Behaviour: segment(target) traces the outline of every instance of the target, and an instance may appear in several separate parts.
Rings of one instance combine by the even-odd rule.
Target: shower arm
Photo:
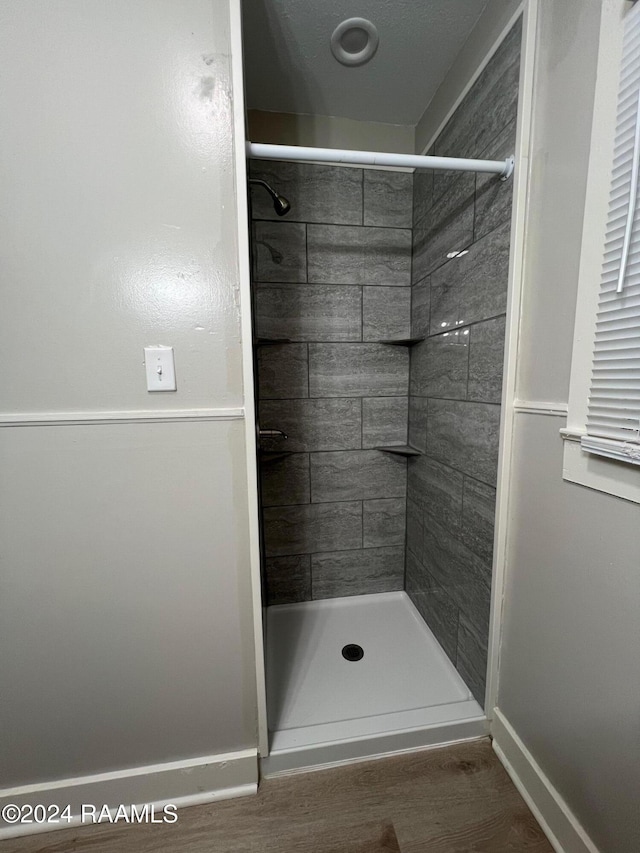
[[[515,159],[513,155],[503,160],[489,160],[402,154],[394,153],[376,152],[268,144],[246,142],[246,154],[248,158],[293,161],[314,161],[341,164],[379,166],[486,173],[499,175],[504,182],[510,178],[514,170]]]

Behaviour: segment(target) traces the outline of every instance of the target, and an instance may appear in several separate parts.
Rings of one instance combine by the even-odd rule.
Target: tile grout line
[[[470,242],[461,246],[461,251],[466,249],[467,250],[481,242],[501,228],[510,223],[510,217],[499,222],[492,228],[476,240],[472,237]],[[436,272],[452,262],[455,258],[448,258],[425,273],[416,283],[418,283],[428,276]]]
[[[370,229],[372,230],[398,232],[411,232],[413,228],[406,226],[367,224],[355,222],[353,223],[340,223],[324,221],[313,221],[298,219],[287,219],[284,224],[296,225],[307,224],[313,226],[318,226],[328,228]],[[274,224],[281,223],[283,219],[275,218],[254,218],[254,222]]]

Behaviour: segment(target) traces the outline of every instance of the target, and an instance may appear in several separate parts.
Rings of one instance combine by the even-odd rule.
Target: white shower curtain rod
[[[314,161],[360,165],[402,167],[409,168],[492,173],[499,175],[505,181],[512,175],[514,168],[514,156],[509,157],[505,160],[485,160],[461,158],[428,156],[390,153],[280,145],[246,142],[247,157],[258,159],[271,159],[293,161]]]

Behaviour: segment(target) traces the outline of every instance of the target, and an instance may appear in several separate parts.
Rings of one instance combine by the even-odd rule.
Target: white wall
[[[0,411],[17,412],[113,409],[158,409],[241,404],[242,396],[235,253],[228,21],[225,2],[66,0],[9,0],[0,6],[3,120],[0,130],[2,157],[3,302],[0,355],[6,371]],[[166,343],[175,346],[180,386],[178,395],[147,395],[141,365],[143,344]]]
[[[413,126],[374,122],[361,121],[340,117],[272,112],[257,110],[249,110],[247,114],[249,140],[262,143],[390,152],[413,154],[415,147]]]
[[[509,515],[504,625],[501,649],[498,706],[537,764],[601,853],[633,853],[640,848],[638,797],[640,784],[640,519],[637,505],[562,480],[562,417],[523,411],[515,415]],[[560,407],[567,402],[601,12],[621,14],[622,0],[540,0],[529,201],[517,392],[524,409]],[[566,850],[587,850],[579,845]]]
[[[0,437],[0,537],[3,562],[0,616],[1,749],[0,788],[256,748],[256,696],[249,560],[249,516],[246,477],[237,231],[234,177],[228,0],[6,0],[0,7],[0,172],[2,229],[0,343],[3,382]],[[149,395],[145,386],[142,346],[157,343],[175,346],[178,392]]]

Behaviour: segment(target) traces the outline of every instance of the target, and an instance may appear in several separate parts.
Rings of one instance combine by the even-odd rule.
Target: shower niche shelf
[[[388,446],[377,446],[375,449],[382,452],[390,453],[407,457],[411,457],[423,455],[422,451],[409,445],[392,445]]]
[[[385,345],[396,346],[403,346],[410,347],[424,341],[426,339],[423,337],[416,337],[412,338],[389,340],[381,340],[377,342]]]

